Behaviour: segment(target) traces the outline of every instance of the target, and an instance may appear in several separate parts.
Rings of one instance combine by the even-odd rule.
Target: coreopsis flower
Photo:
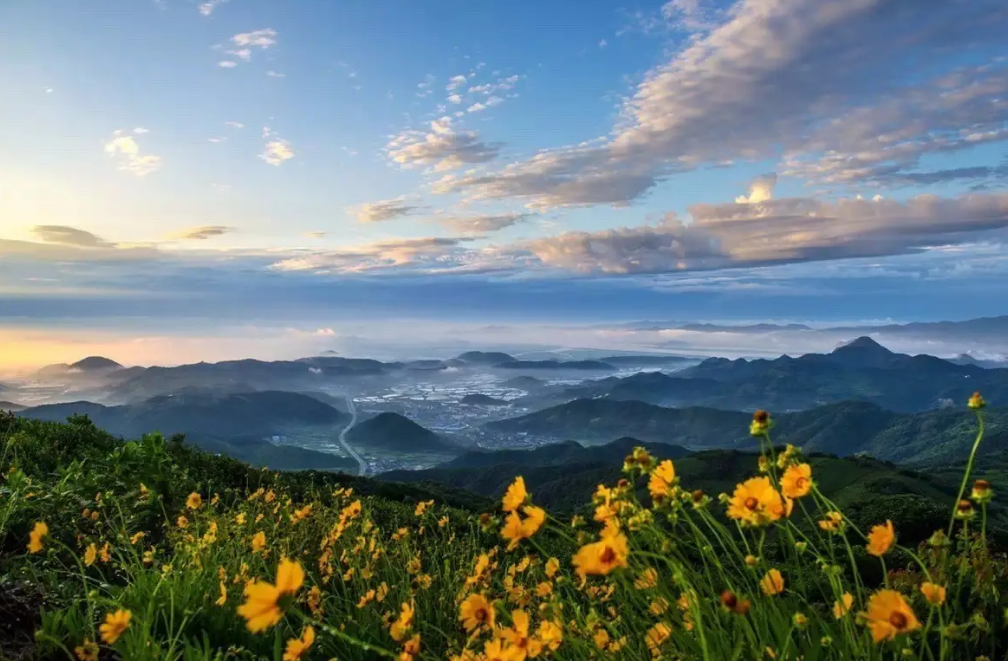
[[[85,565],[89,566],[93,565],[97,558],[97,548],[95,544],[91,543],[87,548],[84,554],[83,560]]]
[[[968,399],[968,406],[970,409],[977,410],[984,408],[986,406],[986,402],[979,392],[974,392],[972,396]]]
[[[296,524],[308,517],[310,514],[312,509],[312,505],[313,504],[309,503],[302,508],[294,511],[294,512],[291,516],[291,520],[292,524]]]
[[[301,637],[288,640],[282,659],[282,661],[298,661],[303,658],[315,640],[315,632],[312,626],[308,625],[303,631]]]
[[[844,522],[843,516],[840,512],[832,511],[826,513],[826,518],[817,522],[821,529],[828,532],[837,532],[842,530]]]
[[[246,602],[237,609],[238,614],[245,618],[248,629],[254,633],[270,628],[279,622],[283,614],[284,606],[281,602],[294,595],[304,582],[304,570],[298,562],[283,558],[278,565],[276,583],[275,585],[265,581],[250,580],[245,589]]]
[[[513,610],[512,615],[512,626],[501,630],[500,635],[511,646],[510,658],[516,661],[523,661],[528,657],[537,657],[541,651],[543,645],[530,634],[529,626],[530,622],[528,614],[523,610]]]
[[[221,596],[214,603],[218,606],[223,606],[228,603],[228,586],[224,584],[223,579],[221,582]]]
[[[413,605],[404,601],[401,605],[401,610],[397,619],[390,627],[390,634],[396,642],[401,642],[405,639],[412,627],[413,622],[414,610]]]
[[[48,525],[44,522],[36,522],[33,527],[29,535],[29,542],[27,546],[28,552],[34,554],[43,551],[43,540],[49,533]]]
[[[750,554],[745,557],[745,564],[750,568],[755,568],[760,560],[755,556]]]
[[[472,632],[484,627],[492,630],[494,625],[494,608],[486,598],[480,594],[472,594],[465,599],[460,606],[460,611],[459,618],[467,631]]]
[[[673,489],[676,477],[673,463],[669,460],[664,460],[658,464],[650,474],[648,485],[649,492],[654,503],[658,505],[664,502],[673,496]]]
[[[504,526],[501,530],[501,536],[509,541],[508,550],[512,550],[517,547],[521,540],[531,538],[539,529],[545,520],[545,509],[530,505],[522,508],[526,517],[522,518],[516,511],[510,512]]]
[[[434,505],[433,499],[428,501],[421,501],[416,505],[415,512],[415,516],[420,517],[424,514],[427,509]]]
[[[737,615],[746,615],[749,611],[751,605],[749,599],[740,599],[732,590],[726,590],[721,593],[720,600],[722,606],[731,612]]]
[[[202,504],[202,498],[200,494],[193,492],[187,497],[186,501],[186,505],[188,509],[193,510],[197,510]]]
[[[880,557],[888,552],[894,544],[896,538],[892,522],[887,520],[885,525],[879,525],[873,526],[868,536],[868,542],[866,546],[868,553]]]
[[[753,419],[750,428],[750,434],[753,436],[761,436],[767,433],[771,426],[770,414],[766,411],[762,409],[758,409],[753,415]]]
[[[134,534],[130,537],[130,544],[133,545],[137,544],[139,541],[145,537],[145,532],[140,531]]]
[[[671,634],[671,626],[665,622],[658,622],[649,629],[646,634],[646,642],[649,649],[655,654],[660,647]]]
[[[936,606],[943,604],[946,597],[946,588],[931,582],[923,582],[920,586],[920,591],[931,605]]]
[[[607,526],[599,541],[582,546],[572,559],[573,564],[578,572],[585,575],[606,575],[618,568],[627,566],[627,560],[629,553],[629,546],[627,538],[613,526]]]
[[[189,520],[184,515],[180,515],[177,519],[176,523],[179,528],[184,529],[188,528]]]
[[[99,648],[97,644],[86,637],[80,646],[75,647],[74,651],[75,655],[79,661],[98,661]]]
[[[103,641],[110,645],[118,641],[129,625],[132,616],[130,610],[120,609],[112,613],[108,613],[103,623],[99,628],[99,632]]]
[[[403,643],[402,651],[398,657],[398,661],[410,661],[420,654],[421,648],[421,639],[420,634],[414,634],[411,638]]]
[[[110,551],[110,547],[109,542],[106,541],[102,548],[98,551],[100,559],[103,563],[107,563],[111,560]]]
[[[993,493],[990,482],[984,479],[976,479],[971,492],[971,498],[976,502],[982,504],[988,503],[993,497]]]
[[[974,518],[975,512],[972,503],[968,500],[963,499],[958,502],[956,506],[955,515],[957,519],[966,521]]]
[[[313,585],[308,594],[307,603],[309,610],[313,615],[319,615],[321,611],[321,602],[322,596],[321,591],[317,585]]]
[[[810,465],[806,463],[789,465],[781,478],[781,489],[785,497],[792,498],[800,498],[806,495],[810,492],[813,485],[811,478],[812,469]]]
[[[920,623],[909,605],[899,592],[889,589],[882,589],[871,596],[868,602],[867,611],[862,614],[865,625],[869,628],[873,639],[877,643],[886,640],[892,640],[898,635],[910,632],[920,627]]]
[[[502,507],[505,512],[514,512],[528,500],[528,494],[523,477],[519,475],[508,488],[502,500]]]
[[[239,525],[243,525],[246,523],[247,517],[244,512],[239,512],[235,517],[235,522]]]
[[[653,598],[649,605],[648,609],[651,614],[656,617],[663,615],[668,609],[670,605],[667,599],[661,596]]]
[[[547,561],[544,568],[544,572],[547,578],[553,578],[559,569],[560,563],[558,559],[554,557],[550,557]]]
[[[650,567],[640,573],[634,583],[635,589],[640,590],[650,589],[656,586],[658,581],[658,573],[654,568]]]
[[[260,552],[266,545],[266,537],[264,531],[259,531],[251,538],[251,548],[254,553]]]
[[[628,472],[638,470],[642,473],[649,473],[654,465],[654,459],[645,448],[638,446],[633,449],[632,453],[625,458],[624,462],[623,471]]]
[[[728,516],[741,521],[743,525],[756,526],[762,526],[790,515],[792,504],[791,499],[782,499],[767,477],[755,477],[737,485],[729,503]]]
[[[784,589],[784,580],[779,570],[775,568],[769,570],[760,581],[760,585],[761,589],[765,595],[770,596],[780,594]]]
[[[792,618],[793,624],[795,628],[800,630],[805,628],[808,623],[808,619],[805,614],[800,612],[796,612]]]
[[[557,622],[549,620],[542,620],[536,632],[536,636],[544,647],[554,652],[560,646],[563,636],[562,626]]]

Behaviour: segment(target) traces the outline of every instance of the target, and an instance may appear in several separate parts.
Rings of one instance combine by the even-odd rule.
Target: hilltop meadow
[[[803,454],[792,445],[775,445],[773,417],[760,410],[747,429],[758,450],[688,454],[681,448],[654,443],[593,448],[577,474],[584,501],[573,502],[563,463],[530,462],[516,452],[503,467],[483,466],[496,481],[480,493],[432,482],[405,484],[320,472],[275,472],[195,449],[181,438],[149,434],[125,442],[99,429],[83,415],[63,423],[0,417],[0,656],[4,659],[275,659],[522,661],[526,659],[1003,659],[1008,652],[1008,561],[992,482],[975,476],[974,458],[983,442],[985,402],[976,394],[958,414],[973,424],[975,439],[969,458],[952,480],[900,470],[878,461]]]

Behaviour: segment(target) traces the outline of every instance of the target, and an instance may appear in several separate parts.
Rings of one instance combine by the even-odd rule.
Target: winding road
[[[338,440],[347,453],[353,457],[359,463],[359,470],[358,475],[365,476],[367,472],[367,465],[365,461],[346,441],[346,435],[353,427],[357,421],[357,413],[353,399],[351,396],[345,396],[348,408],[352,416],[351,422],[341,431]]]

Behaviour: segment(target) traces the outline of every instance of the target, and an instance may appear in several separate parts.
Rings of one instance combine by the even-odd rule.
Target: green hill
[[[511,362],[517,360],[509,354],[502,352],[468,351],[457,356],[457,360],[469,363],[488,365],[496,365]]]
[[[773,441],[793,444],[806,450],[846,456],[863,453],[882,459],[917,465],[939,465],[958,461],[968,454],[975,432],[975,420],[960,409],[952,408],[922,413],[894,413],[870,403],[853,401],[826,405],[803,411],[774,415]],[[484,427],[498,433],[521,433],[548,439],[567,438],[590,443],[625,435],[651,442],[682,444],[693,449],[714,448],[752,448],[755,442],[748,434],[749,413],[712,409],[703,407],[667,408],[636,401],[620,401],[608,399],[582,399],[521,416],[487,423]],[[988,437],[982,448],[984,455],[1008,448],[1008,408],[988,409]]]
[[[21,405],[12,402],[6,401],[0,401],[0,411],[11,411],[16,412],[24,409],[25,407]]]
[[[364,451],[380,451],[413,454],[411,453],[458,454],[459,448],[444,438],[397,413],[383,412],[374,417],[357,424],[346,434],[346,438],[354,447]]]

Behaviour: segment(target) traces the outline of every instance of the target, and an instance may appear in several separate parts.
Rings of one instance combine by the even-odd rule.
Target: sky
[[[716,322],[774,320],[954,320],[1008,313],[1008,45],[1008,6],[1001,0],[712,0],[547,2],[344,0],[6,0],[0,3],[0,340],[0,366],[67,360],[100,351],[151,362],[248,352],[264,357],[318,349],[373,328],[408,336],[419,327],[457,329],[456,323],[591,324],[653,318]]]

